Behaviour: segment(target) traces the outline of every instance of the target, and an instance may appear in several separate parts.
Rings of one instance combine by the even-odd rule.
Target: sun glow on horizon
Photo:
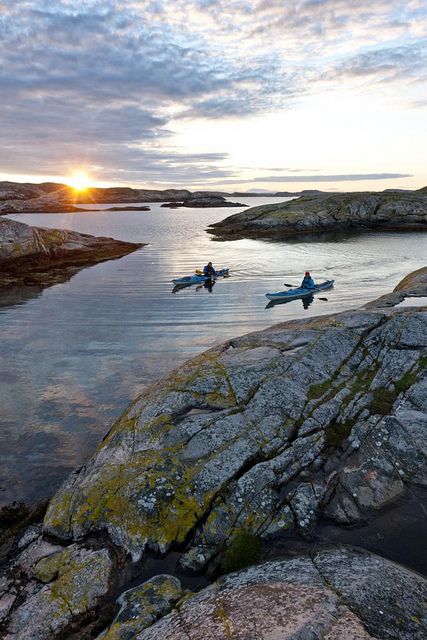
[[[74,173],[70,178],[68,178],[67,182],[74,190],[79,191],[85,191],[90,187],[91,183],[90,178],[87,173],[83,171],[79,171]]]

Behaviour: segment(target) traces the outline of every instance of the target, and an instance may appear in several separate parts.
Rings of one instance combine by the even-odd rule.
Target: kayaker
[[[315,284],[313,279],[310,274],[310,272],[306,271],[305,274],[304,278],[301,284],[301,288],[309,289],[313,289],[315,288]]]
[[[214,278],[216,276],[216,272],[212,264],[212,262],[209,262],[205,267],[204,265],[203,274],[204,276],[209,278],[210,279]]]

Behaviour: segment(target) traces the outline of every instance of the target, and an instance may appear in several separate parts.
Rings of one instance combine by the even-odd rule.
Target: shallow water
[[[12,305],[10,293],[0,298],[1,359],[0,505],[16,500],[37,500],[52,493],[70,469],[80,466],[128,403],[142,392],[144,385],[195,354],[223,340],[288,319],[330,313],[358,306],[391,290],[404,275],[424,265],[427,245],[427,235],[421,233],[345,235],[308,240],[300,239],[290,241],[240,240],[232,242],[212,242],[204,228],[240,209],[161,209],[159,204],[150,204],[151,212],[106,212],[16,215],[12,218],[34,225],[63,228],[151,244],[119,260],[110,261],[80,271],[68,282],[41,291],[29,287],[13,292],[21,301]],[[301,299],[266,309],[265,293],[283,290],[283,281],[299,283],[308,268],[318,280],[335,278],[336,288],[321,295],[328,302],[317,299],[305,309]],[[192,287],[173,294],[171,280],[177,276],[190,274],[211,259],[217,268],[228,266],[232,277],[217,282],[212,290]],[[276,200],[251,198],[246,201],[253,205]]]
[[[412,297],[404,298],[404,300],[397,304],[396,307],[415,307],[426,306],[427,304],[427,297],[423,296],[425,297]]]

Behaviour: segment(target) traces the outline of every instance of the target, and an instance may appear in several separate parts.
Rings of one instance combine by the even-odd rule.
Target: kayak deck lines
[[[298,299],[313,295],[313,294],[327,290],[332,288],[334,284],[334,280],[329,280],[322,283],[317,284],[314,288],[309,289],[300,287],[292,289],[285,291],[274,293],[268,293],[264,295],[271,301],[281,301]]]
[[[174,285],[185,285],[198,284],[206,282],[210,280],[214,280],[219,277],[227,276],[229,272],[229,268],[224,268],[216,272],[214,278],[200,274],[196,273],[190,276],[185,276],[180,278],[174,279],[172,281]]]

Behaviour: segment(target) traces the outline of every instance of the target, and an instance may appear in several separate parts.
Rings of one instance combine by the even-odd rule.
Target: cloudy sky
[[[317,187],[330,190],[417,188],[427,184],[427,0],[183,0],[0,0],[0,179],[41,181],[66,179],[76,170],[87,171],[97,185],[186,186],[190,188],[292,190]]]

